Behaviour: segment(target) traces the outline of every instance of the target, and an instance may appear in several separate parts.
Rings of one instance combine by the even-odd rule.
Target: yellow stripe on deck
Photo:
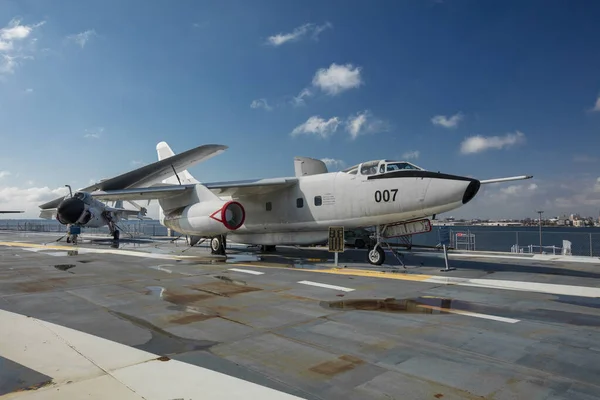
[[[193,255],[187,256],[183,255],[152,253],[142,251],[119,249],[91,248],[85,247],[53,245],[19,242],[0,242],[0,246],[16,247],[23,248],[35,248],[53,250],[80,251],[83,253],[112,254],[126,256],[132,256],[149,258],[192,261],[196,260],[200,262],[215,259],[211,257]]]
[[[390,272],[347,268],[316,269],[304,268],[283,267],[279,266],[271,266],[262,264],[246,263],[236,263],[230,265],[251,267],[264,268],[274,268],[291,270],[296,271],[322,273],[340,275],[358,276],[400,280],[413,281],[425,281],[433,277],[432,275],[416,274],[388,273]]]
[[[42,248],[50,249],[55,250],[78,250],[78,248],[74,246],[70,246],[50,245],[40,244],[20,242],[0,242],[0,246],[19,247]]]

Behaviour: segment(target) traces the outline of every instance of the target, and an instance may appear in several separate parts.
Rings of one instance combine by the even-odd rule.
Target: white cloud
[[[346,165],[344,161],[342,160],[330,158],[324,158],[320,160],[323,161],[330,170],[333,169],[342,168]]]
[[[25,93],[30,93],[34,92],[34,89],[30,88],[26,88],[28,89],[25,89]]]
[[[506,187],[500,188],[500,192],[507,195],[520,196],[525,196],[529,195],[537,189],[538,185],[534,183],[527,184],[511,185]]]
[[[15,18],[10,21],[6,27],[0,29],[0,74],[13,74],[18,66],[21,64],[21,60],[30,60],[34,58],[32,55],[36,39],[31,39],[32,32],[37,28],[44,25],[44,21],[31,25],[22,25],[21,20]]]
[[[341,122],[338,117],[333,117],[328,120],[326,120],[318,116],[311,116],[308,120],[294,129],[291,134],[293,136],[304,134],[312,134],[325,138],[329,137],[335,133],[337,129]]]
[[[600,193],[600,177],[598,177],[594,186],[594,192],[599,193]]]
[[[132,160],[131,163],[131,165],[135,167],[139,167],[145,165],[146,165],[146,163],[140,160]]]
[[[443,115],[439,115],[435,116],[431,119],[431,121],[434,125],[441,126],[447,128],[455,128],[458,124],[463,118],[463,114],[459,112],[449,118]]]
[[[312,96],[313,94],[310,89],[306,88],[304,88],[298,95],[298,96],[293,97],[292,104],[296,106],[300,106],[305,104],[305,99],[303,98]]]
[[[356,139],[360,135],[379,132],[389,129],[388,124],[382,120],[374,117],[369,110],[357,113],[357,114],[348,118],[346,124],[346,130],[349,132],[352,139]]]
[[[405,160],[416,159],[418,159],[420,155],[420,152],[418,151],[410,151],[408,152],[404,152],[406,153],[402,154],[401,158]]]
[[[329,68],[322,68],[317,71],[313,77],[312,84],[328,94],[333,96],[341,93],[347,90],[359,87],[363,82],[361,78],[361,67],[356,67],[349,63],[344,65],[340,65],[332,63]]]
[[[0,171],[0,179],[1,179],[10,175],[12,174],[8,171]]]
[[[87,129],[84,131],[86,132],[84,135],[85,138],[91,138],[96,139],[100,138],[100,137],[104,131],[104,128],[102,127],[97,127],[99,128]]]
[[[599,158],[582,154],[580,155],[576,155],[573,157],[573,161],[581,163],[593,163],[598,161],[598,159]]]
[[[592,109],[593,112],[600,112],[600,96],[597,97],[594,107]]]
[[[525,141],[525,135],[521,132],[516,130],[516,133],[508,133],[503,136],[484,137],[480,135],[470,137],[465,139],[461,144],[461,153],[465,154],[469,154],[481,152],[491,149],[500,149],[507,148]]]
[[[93,30],[87,30],[83,32],[80,33],[67,36],[67,39],[73,41],[78,44],[81,48],[85,48],[84,47],[89,40],[90,40],[92,36],[97,36],[96,32],[92,29]]]
[[[253,100],[250,106],[250,107],[254,109],[259,108],[263,108],[268,111],[270,111],[274,108],[267,103],[266,99],[260,98],[262,99]]]
[[[318,39],[318,35],[324,31],[325,29],[332,28],[332,24],[328,22],[324,24],[318,26],[313,23],[308,23],[303,25],[296,28],[290,33],[279,33],[275,35],[268,37],[267,44],[274,46],[279,46],[286,43],[291,42],[297,41],[304,37],[310,33],[312,33],[312,38],[316,40]]]
[[[39,205],[54,199],[68,194],[68,189],[65,187],[54,188],[44,187],[31,187],[27,188],[11,187],[0,188],[0,204],[2,209],[15,210],[22,210],[26,212],[18,215],[18,218],[38,218],[40,213]],[[4,218],[16,218],[9,214]]]

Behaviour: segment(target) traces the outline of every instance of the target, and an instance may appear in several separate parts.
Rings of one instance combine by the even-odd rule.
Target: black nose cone
[[[57,208],[57,218],[61,223],[66,224],[74,224],[80,217],[85,210],[85,206],[82,200],[74,198],[69,198],[62,201]]]
[[[464,195],[463,196],[462,203],[465,204],[472,200],[478,192],[480,188],[481,183],[477,180],[472,180],[465,191]]]

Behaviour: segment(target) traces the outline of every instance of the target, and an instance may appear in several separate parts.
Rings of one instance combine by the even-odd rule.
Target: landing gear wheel
[[[212,254],[225,255],[225,249],[224,240],[223,236],[216,236],[211,239],[210,244],[211,252]]]
[[[113,240],[118,241],[120,237],[120,232],[118,229],[114,231],[113,236]]]
[[[385,260],[385,253],[384,251],[381,247],[377,246],[375,248],[370,250],[368,254],[368,258],[370,263],[374,265],[382,265]]]
[[[357,239],[355,242],[355,247],[359,249],[363,249],[365,247],[365,243],[364,240],[360,239]]]

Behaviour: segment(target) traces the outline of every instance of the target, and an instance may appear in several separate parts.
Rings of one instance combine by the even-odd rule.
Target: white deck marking
[[[535,282],[516,281],[506,280],[482,279],[473,279],[454,277],[449,277],[433,276],[421,282],[446,284],[450,285],[480,287],[507,290],[525,291],[532,292],[585,297],[600,297],[600,288],[585,286],[580,286],[560,284],[554,284]]]
[[[419,307],[437,310],[450,313],[468,316],[479,318],[492,320],[509,323],[516,323],[521,321],[516,319],[486,314],[477,313],[463,310],[456,310],[438,307],[426,305],[419,305]]]
[[[300,281],[297,283],[308,285],[326,288],[348,292],[354,291],[355,289],[332,285],[321,283],[309,281]]]
[[[263,272],[250,270],[234,268],[230,268],[229,270],[237,272],[250,274],[255,275],[261,275],[265,273]]]
[[[11,399],[54,399],[76,400],[84,398],[138,400],[159,400],[179,398],[228,399],[246,398],[291,400],[300,398],[288,394],[205,368],[171,359],[166,361],[158,360],[158,355],[62,326],[0,309],[0,324],[2,331],[0,338],[0,355],[52,378],[52,383],[42,388],[9,395]]]

